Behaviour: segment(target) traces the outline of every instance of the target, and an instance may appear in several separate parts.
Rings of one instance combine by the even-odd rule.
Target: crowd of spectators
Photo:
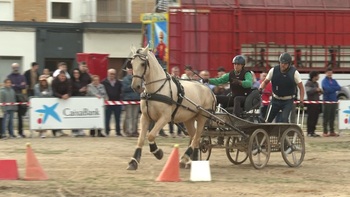
[[[101,79],[96,75],[91,75],[85,62],[80,62],[78,68],[73,69],[70,74],[67,70],[67,64],[62,62],[57,65],[57,69],[51,75],[49,70],[45,68],[41,74],[39,72],[39,64],[33,62],[30,69],[20,75],[20,66],[17,62],[11,65],[12,71],[4,81],[4,85],[0,92],[0,99],[1,103],[15,102],[26,102],[30,96],[43,97],[54,97],[65,100],[74,97],[91,96],[101,98],[112,101],[140,101],[140,95],[131,89],[132,75],[132,68],[126,68],[126,74],[121,81],[116,76],[118,72],[114,69],[108,69],[106,79]],[[119,137],[125,136],[130,137],[138,137],[138,127],[140,110],[139,105],[107,105],[105,108],[105,130],[99,130],[91,129],[88,136],[95,137],[104,137],[112,135]],[[0,138],[26,138],[23,127],[23,118],[28,110],[25,105],[7,105],[2,107],[0,125],[1,133]],[[334,131],[334,127],[336,104],[327,104],[323,105],[308,105],[307,132],[309,137],[320,137],[315,132],[319,114],[323,111],[324,115],[323,128],[323,137],[338,136]],[[332,70],[328,69],[320,87],[318,84],[319,74],[314,71],[310,73],[310,78],[305,85],[308,100],[318,101],[322,93],[325,101],[338,101],[334,95],[340,88],[336,80],[332,78]],[[172,67],[170,72],[171,76],[184,80],[193,80],[212,83],[205,83],[213,92],[216,96],[226,96],[231,92],[230,83],[219,84],[213,85],[213,79],[210,79],[210,71],[204,70],[199,72],[193,69],[189,64],[184,67],[184,73],[181,75],[179,66]],[[269,103],[273,94],[271,83],[267,83],[262,92],[262,101],[260,109],[260,117],[265,120],[268,109]],[[268,74],[264,72],[260,73],[258,79],[254,72],[248,71],[252,78],[251,88],[259,88],[266,78]],[[184,126],[182,123],[177,124],[177,132],[175,133],[174,123],[169,123],[169,134],[173,137],[177,136],[181,137],[185,137]],[[229,76],[224,67],[218,67],[216,78]],[[72,130],[71,135],[75,137],[86,136],[85,130]],[[55,128],[52,132],[52,136],[68,136],[65,132]],[[115,134],[111,133],[111,121],[112,114],[114,116]],[[17,127],[17,134],[14,130],[14,117],[17,113],[18,122]],[[38,130],[38,135],[42,138],[46,138],[46,130]],[[125,113],[123,127],[121,127],[121,116],[124,108]],[[158,134],[162,136],[168,136],[163,129]]]

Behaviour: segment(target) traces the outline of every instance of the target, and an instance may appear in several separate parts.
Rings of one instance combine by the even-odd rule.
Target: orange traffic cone
[[[0,160],[0,180],[15,180],[19,179],[17,164],[17,161],[15,160]]]
[[[38,161],[30,145],[30,143],[27,143],[26,160],[26,173],[24,179],[27,180],[47,180],[48,178],[46,174],[43,170]]]
[[[180,181],[179,174],[179,167],[180,169],[179,162],[179,146],[180,145],[176,144],[171,154],[162,171],[156,180],[156,181],[167,182],[176,182]]]

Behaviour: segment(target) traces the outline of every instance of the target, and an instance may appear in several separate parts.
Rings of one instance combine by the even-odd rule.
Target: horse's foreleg
[[[140,120],[141,128],[140,134],[138,138],[137,147],[135,150],[133,157],[132,157],[128,167],[127,170],[136,170],[138,167],[138,165],[140,162],[142,150],[143,144],[144,146],[144,141],[148,130],[149,124],[149,120],[146,116],[142,115],[141,116]]]
[[[162,149],[159,149],[155,142],[155,138],[156,136],[159,132],[167,123],[168,122],[164,119],[159,119],[154,125],[150,132],[148,136],[148,139],[150,148],[150,152],[153,153],[156,158],[160,160],[163,156],[163,152]]]

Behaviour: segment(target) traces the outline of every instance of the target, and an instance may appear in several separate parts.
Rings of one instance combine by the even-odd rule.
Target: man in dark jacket
[[[85,62],[80,62],[79,64],[80,76],[80,80],[82,84],[82,86],[86,86],[92,82],[91,76],[90,75],[87,71],[88,68]]]
[[[306,82],[305,87],[307,95],[307,99],[310,101],[318,101],[320,100],[320,96],[323,92],[319,85],[317,81],[319,80],[319,74],[317,71],[313,71],[311,72],[310,72],[308,81]],[[321,105],[319,104],[309,104],[307,107],[307,111],[308,115],[307,120],[307,132],[309,137],[318,137],[321,136],[315,133],[318,118],[321,111]]]
[[[31,69],[27,70],[24,74],[25,78],[26,78],[27,88],[27,93],[28,97],[33,96],[34,96],[34,88],[35,84],[37,84],[39,77],[39,71],[38,73],[39,64],[35,62],[34,61],[31,65]]]
[[[120,101],[122,97],[121,98],[122,88],[122,84],[116,77],[116,70],[114,69],[109,69],[107,73],[107,78],[102,81],[102,83],[105,87],[108,97],[110,101]],[[121,106],[119,105],[108,105],[107,107],[106,105],[105,124],[106,134],[109,135],[110,131],[110,120],[112,113],[114,114],[116,129],[116,136],[122,136],[121,131],[120,124]]]
[[[19,102],[26,102],[27,100],[25,93],[22,91],[26,89],[26,80],[24,76],[20,74],[19,69],[19,64],[17,63],[13,63],[12,66],[12,72],[7,78],[11,80],[12,86],[16,94],[16,101]],[[19,105],[18,108],[17,112],[18,122],[18,133],[19,137],[25,138],[26,137],[23,132],[23,116],[25,115],[27,108],[27,106],[25,105]]]
[[[334,123],[336,114],[336,110],[338,105],[337,103],[324,103],[323,118],[324,118],[323,123],[323,130],[324,128],[323,135],[325,137],[332,136],[336,137],[340,135],[335,133],[334,127]],[[341,88],[340,86],[335,79],[331,78],[333,73],[332,68],[328,68],[326,72],[326,76],[322,81],[322,88],[324,92],[323,96],[323,100],[325,101],[336,102],[338,101],[336,92],[340,90]]]
[[[267,85],[271,80],[272,86],[272,96],[270,113],[268,115],[267,121],[272,122],[278,114],[281,109],[282,111],[281,118],[275,121],[280,122],[288,123],[290,114],[292,110],[295,95],[296,87],[298,87],[300,96],[300,106],[303,107],[304,95],[304,87],[301,80],[300,74],[295,67],[291,65],[292,61],[292,56],[288,53],[282,53],[279,58],[280,64],[270,69],[267,75],[265,80],[261,83],[259,88],[261,92]]]
[[[71,97],[72,93],[72,87],[71,82],[68,78],[67,80],[66,72],[62,70],[63,71],[60,71],[58,75],[52,82],[52,88],[53,96],[58,98],[66,100]],[[56,133],[60,133],[61,136],[68,136],[61,130],[52,130],[53,135],[56,136]]]
[[[242,107],[247,96],[253,90],[251,89],[253,82],[252,75],[250,71],[244,69],[245,63],[245,59],[242,55],[238,55],[233,58],[232,62],[234,69],[229,73],[225,74],[219,78],[203,79],[203,83],[209,82],[209,84],[218,85],[223,84],[230,83],[230,88],[232,93],[232,97],[222,96],[217,96],[217,102],[221,104],[225,108],[229,107],[233,105],[233,114],[238,117],[239,117],[243,110]]]

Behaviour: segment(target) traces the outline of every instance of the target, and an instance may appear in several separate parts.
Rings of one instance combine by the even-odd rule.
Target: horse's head
[[[145,75],[147,74],[148,66],[149,68],[148,55],[148,44],[146,48],[142,48],[137,50],[134,48],[131,49],[133,53],[133,58],[131,62],[133,70],[133,75],[132,82],[131,86],[136,92],[141,93],[143,88],[142,89],[142,84],[145,79]]]

